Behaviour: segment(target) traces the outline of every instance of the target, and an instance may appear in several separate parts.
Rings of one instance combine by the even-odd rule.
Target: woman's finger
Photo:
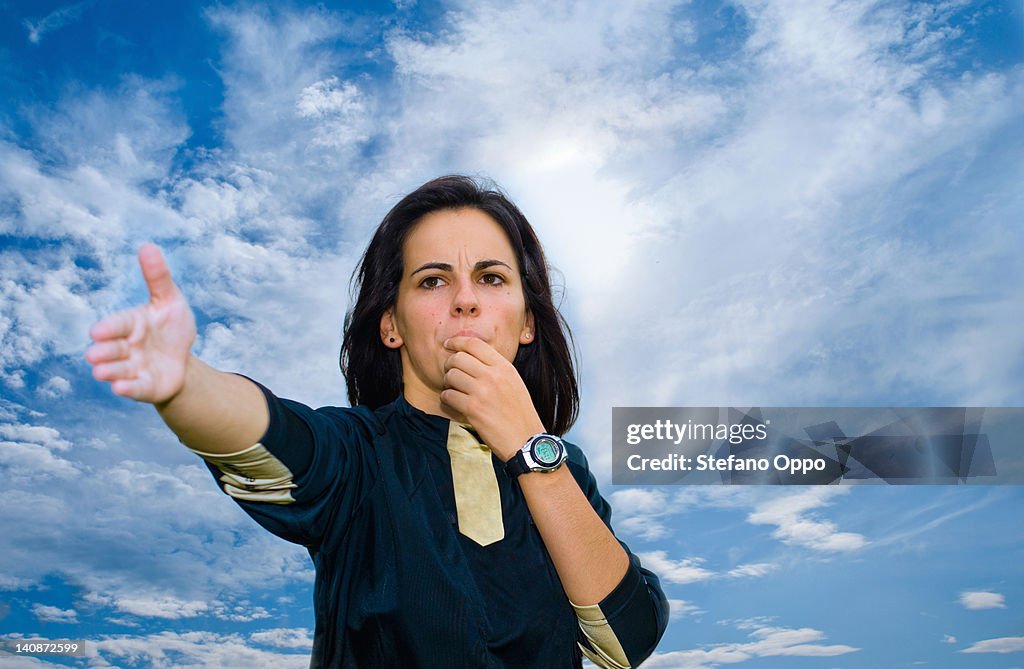
[[[120,338],[92,344],[86,351],[85,356],[88,363],[95,365],[101,363],[111,362],[124,359],[128,357],[130,352],[127,340],[123,338]]]
[[[453,388],[448,388],[440,392],[440,399],[443,404],[449,407],[459,414],[469,419],[467,414],[469,395]]]
[[[129,360],[120,360],[116,361],[98,364],[93,367],[93,375],[97,380],[104,381],[114,381],[126,379],[134,379],[137,375],[137,367],[135,363]]]
[[[139,263],[151,297],[155,301],[166,301],[176,296],[178,290],[172,279],[171,274],[160,250],[155,244],[148,243],[140,247],[138,254]]]
[[[111,389],[116,395],[127,398],[142,401],[147,401],[146,393],[148,392],[147,381],[140,379],[121,379],[114,381],[111,385]]]
[[[454,368],[447,371],[444,377],[445,387],[454,389],[467,394],[472,392],[472,387],[474,378],[461,369]]]
[[[448,338],[443,345],[448,349],[454,352],[463,351],[486,364],[493,364],[504,359],[498,351],[488,343],[475,337],[461,336]]]
[[[444,370],[446,372],[452,369],[460,369],[475,378],[479,378],[486,373],[487,365],[465,351],[460,351],[453,354],[445,361]]]
[[[92,326],[89,333],[90,337],[97,342],[117,338],[127,337],[132,331],[137,315],[135,309],[115,313],[105,318]]]

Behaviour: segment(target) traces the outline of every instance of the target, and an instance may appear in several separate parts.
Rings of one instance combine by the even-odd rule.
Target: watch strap
[[[523,453],[520,449],[513,458],[510,458],[505,464],[505,473],[511,478],[515,478],[522,474],[530,471]]]

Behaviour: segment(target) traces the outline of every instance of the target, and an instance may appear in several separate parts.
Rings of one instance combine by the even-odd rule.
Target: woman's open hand
[[[446,347],[453,352],[445,364],[445,388],[441,393],[441,401],[464,417],[500,459],[506,462],[533,435],[545,430],[533,404],[530,394],[514,365],[487,343],[474,337],[453,337],[446,342]]]
[[[147,304],[113,314],[97,323],[89,331],[94,343],[86,351],[85,358],[93,367],[93,376],[98,380],[111,382],[114,394],[149,403],[160,404],[174,397],[183,387],[196,331],[194,316],[182,293],[175,284],[159,248],[153,244],[145,244],[139,249],[138,258],[151,298]]]

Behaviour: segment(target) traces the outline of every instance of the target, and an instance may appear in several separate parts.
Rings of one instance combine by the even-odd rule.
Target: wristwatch
[[[510,478],[515,478],[524,473],[531,472],[551,472],[559,468],[567,458],[567,452],[563,441],[557,436],[542,433],[532,436],[516,454],[505,463],[505,470]]]

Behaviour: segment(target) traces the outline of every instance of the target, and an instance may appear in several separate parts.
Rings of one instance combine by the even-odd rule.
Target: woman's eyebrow
[[[410,277],[422,271],[429,270],[437,270],[447,272],[453,271],[453,267],[450,263],[436,262],[427,262],[414,270],[410,273]],[[495,259],[487,259],[478,261],[474,265],[474,271],[480,271],[495,266],[503,266],[512,272],[512,267],[503,261]]]
[[[495,259],[486,259],[477,262],[474,266],[474,271],[478,271],[495,266],[502,266],[506,268],[510,271],[513,271],[511,266],[509,266],[506,262]]]
[[[453,268],[451,264],[439,262],[427,262],[411,272],[409,276],[412,276],[419,272],[432,269],[448,272],[451,272]]]

